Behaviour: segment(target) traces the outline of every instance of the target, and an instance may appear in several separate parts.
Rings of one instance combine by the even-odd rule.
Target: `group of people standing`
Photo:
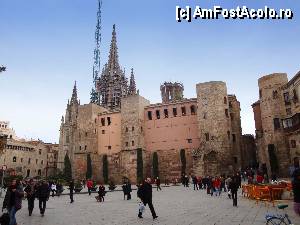
[[[206,190],[207,194],[213,196],[220,196],[222,192],[222,191],[227,192],[229,198],[234,200],[233,201],[233,206],[237,206],[237,194],[238,190],[241,186],[241,175],[238,173],[234,175],[225,177],[225,175],[212,177],[213,176],[199,177],[191,175],[191,178],[193,185],[194,190]],[[188,187],[189,179],[187,175],[183,175],[183,182],[182,182],[185,187]]]

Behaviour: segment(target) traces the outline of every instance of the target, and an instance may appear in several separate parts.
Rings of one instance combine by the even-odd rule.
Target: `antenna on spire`
[[[97,19],[95,34],[95,45],[94,54],[93,61],[94,59],[93,68],[93,79],[94,87],[92,88],[91,95],[91,102],[94,103],[100,104],[99,95],[97,92],[97,83],[99,79],[99,75],[101,66],[100,58],[100,54],[101,34],[101,27],[102,29],[101,20],[101,16],[102,0],[98,0],[98,4]]]

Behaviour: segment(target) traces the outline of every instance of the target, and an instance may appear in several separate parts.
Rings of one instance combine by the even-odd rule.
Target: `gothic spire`
[[[131,72],[129,87],[128,92],[129,95],[133,95],[136,94],[136,86],[134,74],[133,68],[132,67]]]
[[[78,104],[77,89],[76,82],[76,80],[73,88],[73,91],[71,99],[71,104]]]
[[[111,72],[115,71],[116,68],[117,70],[120,66],[119,67],[118,55],[118,51],[116,35],[115,24],[113,25],[112,38],[110,48],[110,50],[108,64],[111,70]]]

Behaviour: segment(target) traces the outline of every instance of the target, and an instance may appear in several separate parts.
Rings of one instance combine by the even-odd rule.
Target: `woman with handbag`
[[[22,199],[24,196],[23,188],[22,183],[18,180],[13,180],[10,186],[7,191],[3,204],[3,209],[5,208],[8,210],[10,219],[9,225],[16,225],[16,212],[22,208]]]

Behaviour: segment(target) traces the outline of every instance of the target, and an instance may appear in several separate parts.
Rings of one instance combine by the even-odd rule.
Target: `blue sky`
[[[112,29],[112,25],[116,23],[120,63],[126,70],[129,77],[130,67],[134,67],[137,85],[141,95],[147,98],[153,103],[160,102],[159,85],[165,81],[181,81],[185,88],[184,95],[188,98],[196,96],[196,83],[214,80],[221,80],[227,82],[228,92],[235,94],[241,103],[241,112],[243,133],[254,133],[254,123],[251,105],[258,97],[257,78],[275,72],[286,72],[291,79],[300,69],[299,57],[300,47],[299,41],[300,31],[299,20],[300,4],[293,0],[265,0],[233,1],[219,0],[209,1],[161,0],[143,1],[103,0],[101,57],[102,65],[107,61]],[[10,120],[19,137],[38,138],[48,142],[58,142],[60,119],[65,112],[67,99],[71,97],[72,87],[76,79],[81,103],[89,103],[89,94],[92,84],[92,70],[95,26],[96,22],[97,0],[0,0],[0,64],[7,65],[7,72],[0,74],[0,120]],[[175,19],[175,10],[176,4],[183,7],[187,5],[194,6],[211,7],[217,5],[227,8],[245,5],[251,7],[260,8],[266,5],[275,8],[291,8],[294,13],[294,19],[281,21],[267,20],[213,20],[196,20],[191,23],[177,23]]]

